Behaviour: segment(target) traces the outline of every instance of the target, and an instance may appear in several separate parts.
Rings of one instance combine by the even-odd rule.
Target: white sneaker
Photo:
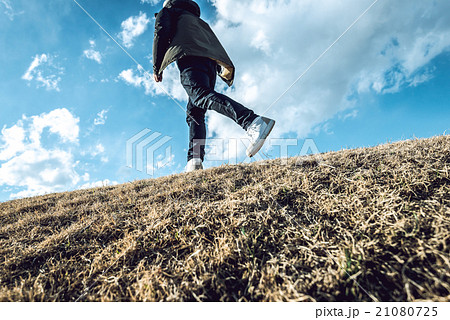
[[[202,170],[203,169],[202,160],[198,158],[192,158],[187,164],[185,170],[186,173],[191,172],[198,170]]]
[[[250,138],[251,142],[250,146],[247,148],[246,153],[248,157],[253,157],[261,148],[264,144],[265,140],[272,130],[274,126],[275,121],[271,119],[263,117],[257,117],[247,129],[247,133]]]

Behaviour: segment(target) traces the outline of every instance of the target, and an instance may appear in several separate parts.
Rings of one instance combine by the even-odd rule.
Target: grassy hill
[[[0,203],[0,301],[416,301],[421,300],[450,301],[450,135],[435,138],[402,142],[370,148],[335,152],[322,155],[320,161],[310,158],[291,158],[286,162],[274,160],[246,165],[224,166],[204,171],[130,183],[122,185],[50,195]]]

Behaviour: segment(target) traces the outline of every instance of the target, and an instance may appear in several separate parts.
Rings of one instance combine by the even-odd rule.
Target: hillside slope
[[[428,139],[402,142],[370,148],[323,154],[320,163],[311,158],[291,158],[285,163],[278,159],[249,165],[225,166],[204,171],[130,183],[117,186],[78,191],[0,203],[0,301],[412,301],[423,300],[450,301],[450,135]]]

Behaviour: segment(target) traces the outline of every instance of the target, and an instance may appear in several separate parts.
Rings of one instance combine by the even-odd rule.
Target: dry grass
[[[251,165],[225,166],[191,174],[184,174],[108,187],[24,199],[0,204],[0,301],[373,301],[416,301],[421,300],[450,301],[449,247],[450,243],[450,136],[442,136],[429,139],[403,142],[373,148],[344,151],[324,154],[320,164],[311,159],[291,158],[284,165],[279,159]]]

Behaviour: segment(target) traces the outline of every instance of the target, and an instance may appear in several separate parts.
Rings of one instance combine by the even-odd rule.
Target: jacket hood
[[[163,5],[163,7],[168,8],[176,8],[184,10],[186,10],[199,17],[200,17],[201,13],[200,6],[199,8],[198,4],[191,0],[166,0]]]

